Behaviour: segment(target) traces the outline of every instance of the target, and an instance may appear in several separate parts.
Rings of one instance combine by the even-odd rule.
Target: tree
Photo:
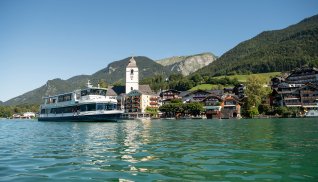
[[[101,88],[107,88],[108,86],[105,80],[104,79],[100,79],[98,83]]]
[[[262,102],[263,99],[267,97],[267,96],[270,92],[270,88],[266,87],[266,80],[261,78],[258,76],[249,76],[247,79],[245,93],[247,97],[247,108],[255,107],[258,108],[258,107]]]
[[[118,81],[114,83],[113,82],[113,86],[125,86],[125,84],[121,81],[123,80],[120,80]]]
[[[180,74],[171,74],[168,79],[168,81],[178,81],[183,79],[183,75],[179,73]]]
[[[247,79],[245,93],[247,97],[245,100],[244,106],[243,107],[244,109],[242,113],[244,113],[248,116],[251,117],[255,115],[258,115],[259,113],[258,109],[263,100],[268,96],[270,92],[270,88],[266,87],[266,80],[261,78],[258,76],[249,76]],[[262,107],[260,107],[262,112],[264,111]]]
[[[175,117],[177,113],[183,113],[183,109],[182,105],[184,104],[181,103],[168,103],[170,104],[165,104],[159,107],[159,109],[160,111],[165,113],[167,115],[165,116],[171,117]]]
[[[181,91],[185,91],[191,89],[193,86],[193,82],[189,80],[185,79],[181,80],[177,83],[177,84],[174,89]]]
[[[145,112],[150,114],[152,116],[157,116],[158,114],[158,109],[156,108],[152,108],[148,106],[147,106],[145,110]]]
[[[198,74],[194,74],[190,79],[191,80],[195,83],[195,85],[201,84],[201,83],[203,80],[202,76]]]
[[[187,103],[183,105],[184,111],[184,112],[195,116],[200,115],[203,110],[204,112],[204,109],[202,103],[196,102],[190,102],[192,103]]]
[[[250,108],[247,112],[250,118],[251,116],[252,118],[257,115],[259,115],[259,112],[257,107],[254,106]]]

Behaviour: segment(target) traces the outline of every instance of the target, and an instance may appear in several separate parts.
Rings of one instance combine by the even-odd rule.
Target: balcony
[[[150,101],[157,101],[159,99],[156,97],[152,97],[151,96]]]
[[[315,92],[316,91],[308,90],[301,90],[300,93],[303,94],[314,94]]]
[[[286,96],[285,95],[284,100],[299,100],[300,99],[299,96],[295,96],[289,95],[291,96]]]
[[[150,105],[157,105],[159,103],[155,102],[150,102]]]

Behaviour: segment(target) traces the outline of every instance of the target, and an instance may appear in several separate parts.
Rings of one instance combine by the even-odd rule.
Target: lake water
[[[318,181],[318,118],[314,119],[281,119],[233,120],[165,120],[143,121],[127,121],[116,123],[39,122],[34,120],[0,120],[0,181],[28,181],[32,182],[39,181]]]

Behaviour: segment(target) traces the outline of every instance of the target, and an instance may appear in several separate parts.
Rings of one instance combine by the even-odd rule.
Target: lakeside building
[[[183,92],[179,95],[182,97],[182,101],[185,103],[195,102],[199,102],[203,104],[205,111],[204,111],[208,119],[215,118],[237,118],[241,117],[241,111],[240,100],[239,96],[234,93],[240,93],[238,94],[244,95],[244,93],[243,89],[240,89],[240,92],[233,92],[234,88],[225,88],[227,89],[219,90],[197,90],[190,92],[189,91]],[[236,88],[242,88],[245,86],[241,85],[240,86]]]
[[[182,101],[186,103],[193,102],[201,102],[207,97],[210,95],[222,96],[224,93],[224,91],[222,90],[196,90],[194,91],[187,91],[181,92],[180,97],[182,97]]]
[[[225,94],[221,96],[222,97],[215,95],[210,95],[201,101],[204,105],[206,116],[208,119],[217,118],[240,118],[241,116],[241,109],[239,97],[235,95],[231,94]]]
[[[109,86],[106,96],[112,98],[116,98],[118,102],[118,108],[124,109],[126,113],[144,113],[147,107],[154,108],[159,108],[158,101],[158,97],[151,89],[149,85],[139,85],[139,72],[138,67],[134,58],[132,57],[129,62],[126,68],[126,81],[125,86]]]
[[[161,105],[164,104],[170,103],[171,100],[176,99],[182,99],[181,95],[180,97],[181,91],[179,91],[172,89],[167,89],[169,90],[164,90],[160,92],[159,97],[160,95],[160,101]]]
[[[313,108],[318,108],[318,68],[303,68],[301,69],[297,69],[291,72],[286,78],[282,77],[276,77],[271,80],[271,86],[272,90],[271,99],[271,105],[276,106],[296,107]]]
[[[135,112],[140,113],[144,113],[147,107],[152,108],[158,108],[158,97],[155,95],[153,93],[149,86],[150,85],[140,85],[139,88],[139,90],[133,90],[128,93],[125,98],[125,112],[128,113]]]

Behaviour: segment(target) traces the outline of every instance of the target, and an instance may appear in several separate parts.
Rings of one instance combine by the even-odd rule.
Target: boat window
[[[96,109],[96,104],[84,104],[86,105],[81,105],[80,108],[81,111],[95,111]]]
[[[98,95],[105,96],[106,94],[106,90],[100,89],[90,89],[88,93],[90,95]]]
[[[63,102],[72,100],[72,94],[70,93],[71,94],[67,94],[58,96],[58,102]]]
[[[71,113],[75,112],[76,108],[74,106],[70,106],[68,107],[54,108],[52,108],[50,113],[55,114],[67,113]]]
[[[108,110],[113,110],[117,108],[117,105],[115,104],[106,104],[106,105],[105,109]]]
[[[87,90],[82,90],[81,92],[81,96],[85,96],[89,94],[88,93]]]
[[[97,110],[104,110],[105,108],[104,104],[97,104]]]

